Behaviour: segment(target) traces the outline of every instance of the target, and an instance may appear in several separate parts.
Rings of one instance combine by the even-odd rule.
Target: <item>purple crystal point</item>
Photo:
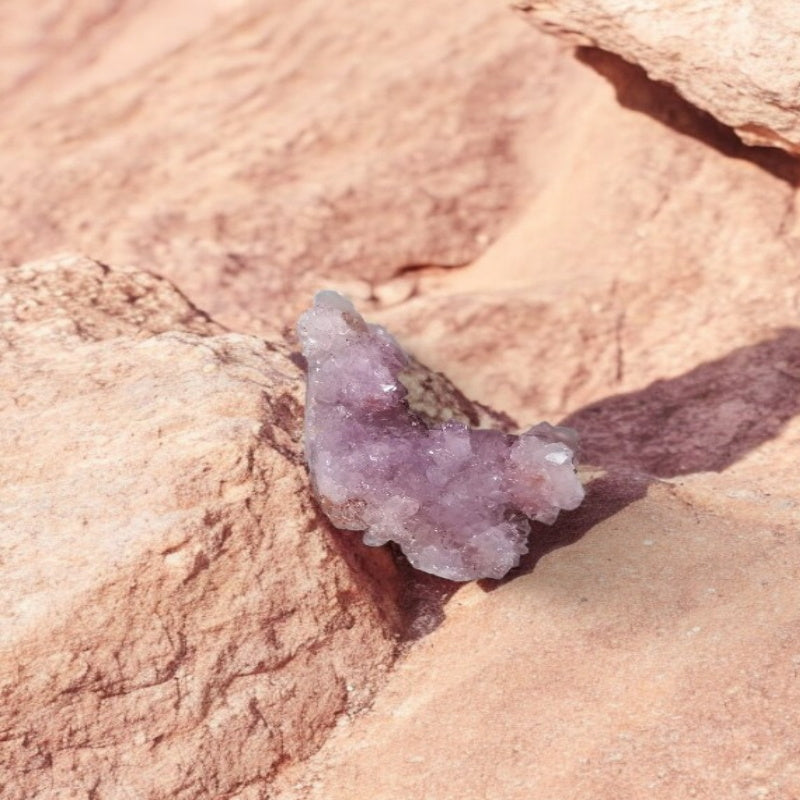
[[[298,331],[308,366],[308,381],[305,426],[305,449],[314,492],[326,514],[336,527],[364,531],[364,543],[377,546],[393,540],[416,568],[453,580],[464,581],[483,577],[502,578],[525,554],[531,519],[552,525],[561,509],[575,509],[585,495],[574,469],[577,434],[568,428],[541,423],[519,436],[486,429],[473,429],[454,419],[435,425],[408,405],[408,389],[401,380],[411,364],[409,358],[384,328],[366,323],[347,299],[330,290],[317,294],[314,304],[299,320]]]

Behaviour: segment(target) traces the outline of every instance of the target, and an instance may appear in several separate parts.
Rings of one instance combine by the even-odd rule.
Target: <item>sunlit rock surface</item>
[[[376,546],[395,540],[414,567],[446,578],[463,581],[484,577],[502,578],[524,555],[531,520],[552,524],[561,509],[575,509],[585,494],[573,468],[578,437],[572,429],[540,423],[519,437],[493,430],[472,429],[454,419],[432,427],[410,408],[402,378],[410,360],[385,328],[367,324],[348,300],[332,291],[318,293],[313,307],[301,316],[297,327],[308,366],[305,447],[314,490],[323,509],[337,527],[364,531],[364,543]]]

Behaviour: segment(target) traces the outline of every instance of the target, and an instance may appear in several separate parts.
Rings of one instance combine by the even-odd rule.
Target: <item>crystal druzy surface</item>
[[[501,578],[526,551],[531,519],[553,524],[560,510],[578,507],[585,493],[574,471],[577,436],[571,429],[540,423],[518,437],[495,430],[473,429],[453,419],[433,427],[409,407],[402,378],[410,360],[389,333],[380,326],[367,324],[348,300],[332,291],[318,293],[313,306],[299,320],[298,331],[309,368],[305,424],[305,449],[314,492],[332,523],[339,528],[364,531],[364,543],[377,546],[393,540],[416,568],[460,582],[483,577]]]

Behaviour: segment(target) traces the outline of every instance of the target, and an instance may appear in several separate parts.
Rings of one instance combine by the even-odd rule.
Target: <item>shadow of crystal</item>
[[[481,581],[481,585],[488,590],[534,569],[539,559],[551,551],[578,541],[589,529],[646,495],[648,485],[655,481],[702,472],[721,472],[781,432],[790,419],[800,413],[800,329],[784,328],[771,339],[737,349],[719,359],[702,364],[681,376],[656,381],[639,391],[611,396],[570,414],[561,424],[577,428],[581,437],[581,461],[602,468],[602,474],[587,484],[587,496],[579,510],[563,514],[552,528],[534,524],[527,555],[522,558],[520,565],[501,581]]]
[[[571,413],[560,423],[577,429],[581,437],[581,463],[590,464],[586,498],[577,510],[563,513],[553,527],[533,523],[528,552],[515,569],[500,581],[485,579],[477,582],[487,592],[534,570],[539,560],[548,553],[579,541],[590,529],[646,496],[650,483],[697,472],[722,471],[780,433],[789,420],[800,413],[800,329],[785,328],[768,340],[736,349],[721,358],[704,363],[677,377],[659,380],[638,391],[610,396]],[[411,569],[398,548],[390,545],[403,585],[397,598],[405,621],[404,640],[418,640],[434,630],[443,621],[445,604],[461,584]],[[357,535],[344,538],[334,532],[341,550],[370,551]]]

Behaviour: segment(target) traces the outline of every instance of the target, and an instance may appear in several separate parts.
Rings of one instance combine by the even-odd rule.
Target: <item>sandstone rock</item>
[[[722,511],[665,483],[652,484],[645,494],[629,474],[617,482],[618,498],[639,494],[641,498],[610,515],[597,510],[610,493],[589,493],[585,505],[564,523],[581,540],[544,558],[534,570],[488,593],[474,583],[463,587],[448,603],[446,621],[400,665],[367,714],[341,727],[303,770],[286,772],[279,800],[350,800],[354,787],[375,800],[439,798],[449,800],[490,796],[513,800],[547,797],[602,798],[713,798],[795,797],[800,789],[798,707],[798,587],[800,552],[795,523],[781,525],[761,506],[756,524],[729,506]]]
[[[131,268],[111,268],[102,263],[71,254],[65,254],[0,272],[0,318],[4,335],[0,346],[13,352],[27,348],[35,352],[40,338],[49,334],[57,345],[122,337],[143,338],[174,330],[205,336],[222,333],[225,329],[213,321],[170,283],[160,276]]]
[[[399,622],[397,573],[387,552],[368,550],[329,532],[312,505],[301,455],[303,377],[285,344],[224,332],[161,278],[73,257],[9,269],[0,276],[0,606],[2,613],[0,652],[0,787],[8,800],[244,797],[263,786],[280,765],[310,754],[339,715],[365,704],[395,652]]]
[[[799,163],[785,152],[743,146],[729,130],[617,58],[594,52],[583,55],[622,87],[625,104],[621,107],[614,87],[590,72],[563,87],[563,102],[575,115],[559,127],[560,139],[545,152],[519,145],[520,157],[533,173],[546,160],[548,172],[528,207],[482,256],[458,271],[419,274],[417,294],[405,302],[369,312],[429,366],[446,372],[467,395],[502,409],[521,421],[536,416],[556,420],[613,394],[635,392],[660,379],[681,375],[704,363],[728,358],[732,351],[772,340],[785,327],[797,327],[800,299],[795,278],[800,239],[796,201]],[[786,345],[777,361],[793,360],[792,348]]]
[[[353,784],[372,797],[619,797],[780,798],[797,796],[797,574],[798,318],[798,162],[783,151],[745,147],[727,128],[620,58],[582,47],[579,61],[496,4],[438,1],[423,5],[292,3],[248,4],[210,24],[211,3],[191,4],[210,27],[199,35],[178,24],[138,62],[103,72],[118,43],[136,41],[137,4],[119,2],[120,16],[88,23],[99,4],[62,3],[63,18],[16,51],[4,46],[39,14],[38,6],[8,5],[15,24],[0,25],[1,53],[20,57],[0,122],[0,258],[12,265],[54,248],[79,246],[104,259],[165,270],[199,303],[236,330],[274,330],[293,320],[313,289],[339,285],[424,361],[450,374],[464,391],[521,419],[566,417],[580,429],[601,472],[577,516],[539,537],[526,569],[493,593],[471,584],[442,607],[443,586],[431,585],[419,640],[365,717],[340,716],[335,735],[312,760],[276,772],[287,797],[351,797]],[[225,797],[220,785],[237,786],[228,752],[195,726],[194,698],[182,718],[167,701],[126,724],[123,708],[82,690],[48,705],[14,687],[15,707],[47,733],[7,743],[0,764],[27,758],[33,772],[12,771],[16,794],[47,797],[48,759],[65,775],[57,791],[86,774],[89,796],[104,756],[145,780],[163,767],[168,790]],[[17,387],[28,379],[14,365],[83,346],[117,348],[109,341],[80,343],[76,327],[92,308],[58,311],[46,300],[68,335],[37,320],[2,358]],[[322,653],[309,669],[287,661],[319,722],[310,737],[320,743],[343,695],[316,693],[325,663]],[[196,783],[173,780],[180,761],[127,735],[162,725],[188,754],[200,740]],[[352,632],[379,665],[391,659],[391,635],[366,599],[356,606]],[[187,349],[182,333],[137,340],[141,320],[127,326],[128,303],[119,297],[112,326],[123,347],[158,346],[169,359]],[[73,619],[81,632],[132,605],[115,590],[98,593]],[[48,627],[26,636],[12,658],[38,665],[67,647]],[[286,750],[239,737],[243,776],[265,753],[303,754],[304,731],[286,734]],[[227,335],[174,295],[158,299],[207,343]],[[136,686],[130,673],[165,669],[170,647],[145,643],[141,668],[122,663],[124,686]],[[213,700],[229,674],[222,658],[197,669]],[[246,800],[278,793],[255,777],[227,794]],[[120,738],[99,738],[106,708],[120,709]],[[110,621],[112,648],[99,647],[102,676],[109,675],[121,624]],[[3,466],[17,482],[25,479],[20,450],[4,451]],[[36,680],[62,688],[57,654]],[[40,742],[78,741],[87,729],[93,746],[35,749]],[[281,584],[309,588],[319,572],[308,567]],[[180,398],[172,362],[152,370]],[[90,703],[96,697],[98,713],[69,716],[68,702]],[[46,513],[48,486],[35,480],[28,490]],[[211,437],[231,473],[228,433]],[[120,515],[132,501],[121,491],[103,513]],[[225,563],[224,554],[188,584],[206,580]],[[290,512],[302,528],[317,519],[303,508]],[[203,404],[195,412],[210,425],[222,415]],[[67,451],[56,454],[79,477],[83,470]],[[185,617],[201,628],[200,611],[187,600]],[[284,499],[294,492],[292,476],[274,490]],[[233,366],[265,362],[260,355],[238,356]],[[356,567],[340,579],[347,588],[364,574]],[[750,90],[735,79],[723,99]],[[71,413],[66,409],[51,439],[56,442]],[[208,732],[225,713],[212,706]],[[117,416],[101,426],[118,437]],[[192,475],[194,461],[169,468]],[[34,380],[46,407],[45,379]],[[149,594],[133,609],[154,607]]]
[[[236,2],[172,0],[162,3],[117,2],[111,8],[95,0],[50,3],[46,20],[38,9],[9,6],[0,12],[0,56],[7,65],[0,135],[0,260],[15,264],[65,249],[84,251],[109,263],[158,268],[218,320],[234,328],[274,332],[293,322],[315,289],[356,281],[367,292],[410,267],[469,263],[500,232],[510,210],[519,207],[527,187],[511,153],[528,117],[557,107],[559,74],[577,70],[546,37],[532,47],[531,32],[503,8],[490,3],[435,0],[422,6],[370,0],[333,4],[324,0]]]
[[[623,0],[515,0],[514,6],[539,27],[577,44],[598,46],[645,68],[652,79],[672,83],[686,99],[735,129],[746,143],[778,146],[795,153],[800,152],[800,92],[793,67],[796,59],[798,20],[795,8],[783,1],[731,3],[724,0],[691,0],[675,4],[632,4]]]
[[[549,160],[548,178],[512,227],[477,260],[458,272],[419,275],[416,296],[373,313],[421,358],[451,373],[464,390],[523,418],[532,408],[576,426],[586,442],[587,457],[606,470],[589,485],[584,506],[544,539],[523,572],[499,588],[466,586],[445,605],[445,621],[400,664],[370,712],[339,729],[309,763],[283,774],[281,800],[345,798],[355,784],[375,798],[580,797],[793,797],[800,789],[796,671],[800,500],[795,483],[800,426],[797,264],[796,163],[789,156],[746,148],[715,121],[620,60],[592,51],[581,56],[615,81],[564,85],[562,101],[574,114],[547,153],[518,148],[526,164]]]

